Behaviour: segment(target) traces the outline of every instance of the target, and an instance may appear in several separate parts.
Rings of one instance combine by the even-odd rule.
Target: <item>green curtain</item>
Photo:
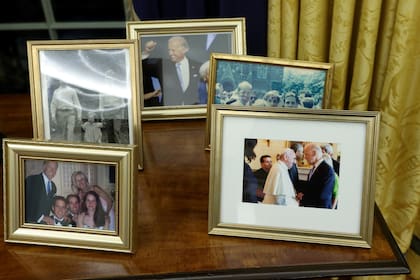
[[[337,109],[366,110],[376,110],[381,112],[381,120],[376,180],[376,201],[402,252],[406,254],[412,272],[410,276],[357,277],[364,279],[420,279],[420,257],[409,249],[413,233],[420,237],[420,94],[420,15],[420,1],[414,0],[269,0],[268,11],[268,56],[291,59],[326,62],[330,62],[335,64],[330,108]]]

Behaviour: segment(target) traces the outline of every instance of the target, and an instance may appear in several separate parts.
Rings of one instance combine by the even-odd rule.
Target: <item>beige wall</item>
[[[256,159],[251,162],[250,165],[253,170],[260,169],[260,163],[259,161],[261,156],[266,154],[271,156],[273,163],[276,161],[276,155],[286,148],[290,146],[290,141],[282,140],[278,140],[258,139],[258,142],[254,150],[256,154]],[[333,158],[337,159],[340,154],[340,149],[339,144],[333,143],[334,154]],[[298,163],[298,167],[307,167],[308,165],[305,160],[303,163]],[[318,144],[322,145],[325,143],[320,143]],[[302,143],[305,145],[305,142]]]

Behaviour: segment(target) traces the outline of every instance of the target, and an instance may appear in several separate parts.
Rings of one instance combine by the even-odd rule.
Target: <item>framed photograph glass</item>
[[[219,18],[215,19],[200,19],[149,21],[126,22],[127,38],[139,40],[142,75],[141,79],[143,87],[140,88],[142,120],[165,119],[205,118],[207,109],[209,60],[212,52],[235,54],[246,54],[245,18]]]
[[[134,252],[134,237],[136,205],[136,178],[138,153],[136,145],[100,145],[81,143],[56,142],[7,138],[3,140],[4,156],[3,172],[4,210],[4,238],[6,242],[92,249],[130,253]]]
[[[329,63],[314,62],[242,55],[217,53],[212,53],[210,60],[209,100],[207,112],[206,147],[210,141],[211,111],[212,104],[222,104],[238,106],[315,109],[328,108],[332,85],[333,69],[333,64]]]
[[[142,138],[138,94],[139,81],[138,56],[138,46],[136,40],[116,40],[68,40],[46,41],[28,41],[27,45],[30,79],[30,85],[34,135],[37,139],[58,141],[129,144],[140,146],[139,169],[143,166],[142,151]]]
[[[210,177],[209,216],[209,234],[270,239],[368,248],[371,246],[374,210],[375,176],[379,126],[379,112],[354,111],[289,109],[279,108],[257,108],[223,105],[212,105],[212,127]]]

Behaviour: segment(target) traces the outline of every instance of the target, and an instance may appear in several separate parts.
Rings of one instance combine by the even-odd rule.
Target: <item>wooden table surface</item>
[[[148,121],[142,124],[143,130],[144,170],[138,172],[138,209],[137,250],[135,254],[129,254],[66,248],[32,245],[0,243],[0,279],[28,279],[111,278],[149,279],[178,278],[201,279],[265,279],[306,277],[310,278],[334,276],[397,274],[405,274],[409,272],[407,264],[390,233],[378,209],[375,210],[373,246],[369,249],[234,237],[207,235],[209,167],[210,152],[204,150],[205,120],[192,120]],[[30,95],[9,95],[1,94],[0,99],[0,131],[10,137],[32,138],[32,126],[30,100]],[[3,214],[0,225],[3,235]]]

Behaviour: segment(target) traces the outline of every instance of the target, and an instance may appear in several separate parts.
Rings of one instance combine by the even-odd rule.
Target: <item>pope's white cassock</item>
[[[290,206],[299,206],[299,205],[296,199],[296,193],[288,172],[288,168],[286,164],[280,160],[272,166],[270,170],[265,183],[263,193],[264,191],[265,195],[263,203],[268,204],[276,204]]]

